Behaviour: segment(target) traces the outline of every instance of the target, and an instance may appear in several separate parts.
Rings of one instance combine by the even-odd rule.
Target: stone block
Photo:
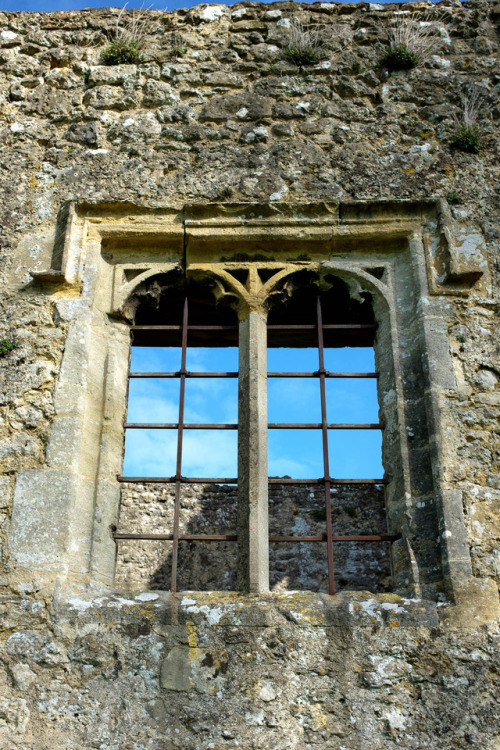
[[[78,452],[78,448],[83,428],[82,421],[77,417],[61,417],[54,420],[52,425],[51,432],[46,454],[47,464],[50,467],[58,467],[64,469],[72,468],[77,470],[79,457]]]
[[[60,570],[65,555],[68,530],[68,515],[76,493],[77,476],[69,471],[42,469],[33,469],[19,473],[16,482],[9,543],[10,556],[21,566],[31,569],[44,568],[48,570]]]
[[[176,692],[189,692],[191,688],[190,676],[191,670],[189,655],[190,648],[179,646],[175,646],[161,664],[160,677],[160,686],[165,689]]]
[[[123,64],[123,65],[105,66],[107,65],[92,66],[89,70],[88,82],[90,86],[113,85],[118,86],[137,76],[137,69],[136,65]]]
[[[241,94],[220,96],[213,99],[202,108],[200,115],[200,121],[217,122],[224,122],[230,119],[235,119],[257,122],[266,120],[271,116],[272,106],[273,102],[271,98],[243,93]]]

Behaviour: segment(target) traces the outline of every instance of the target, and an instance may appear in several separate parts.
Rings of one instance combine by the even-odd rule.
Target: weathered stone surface
[[[431,7],[336,3],[210,6],[172,12],[151,11],[144,59],[138,66],[103,66],[99,61],[120,11],[108,8],[45,14],[0,12],[0,337],[18,345],[0,360],[0,623],[0,747],[29,749],[268,750],[356,750],[480,748],[499,750],[497,601],[493,581],[500,583],[497,427],[499,369],[497,352],[499,220],[497,187],[500,144],[498,129],[498,6],[486,0],[445,0]],[[325,589],[319,553],[271,549],[272,595],[246,597],[231,591],[165,595],[169,553],[163,544],[120,542],[117,571],[120,594],[109,591],[115,557],[109,530],[116,525],[169,523],[172,509],[168,491],[147,494],[147,488],[124,488],[121,519],[116,517],[118,486],[107,478],[120,472],[109,457],[121,452],[121,418],[112,395],[125,393],[126,331],[116,351],[101,343],[122,325],[108,311],[115,289],[102,283],[101,268],[117,269],[119,252],[130,259],[139,246],[175,264],[182,255],[184,239],[142,243],[142,209],[153,223],[164,208],[213,203],[235,203],[222,218],[227,224],[244,214],[243,203],[259,204],[259,216],[310,216],[301,206],[338,201],[341,206],[317,232],[341,231],[327,250],[346,266],[363,245],[366,274],[394,291],[396,322],[405,335],[399,362],[405,387],[401,401],[386,385],[390,331],[380,330],[382,409],[387,418],[385,439],[391,451],[404,427],[410,483],[388,497],[392,517],[422,530],[393,556],[393,581],[405,588],[409,571],[421,571],[419,595],[407,599],[391,593],[387,557],[377,558],[374,573],[367,568],[368,551],[340,557],[338,572],[350,592],[333,597],[288,589]],[[382,240],[373,229],[382,202],[406,199],[419,206],[449,195],[449,241],[433,244],[437,219],[432,212],[412,259],[405,259],[400,239]],[[434,53],[417,69],[388,75],[378,64],[387,42],[387,30],[402,11],[422,20],[427,12],[436,26]],[[451,140],[464,91],[478,81],[486,96],[479,118],[481,150],[476,156],[451,149]],[[294,521],[319,534],[322,522],[309,513],[320,508],[320,493],[271,494],[271,521],[278,532]],[[319,65],[301,70],[280,59],[293,21],[320,29],[327,53]],[[233,490],[194,488],[183,509],[193,529],[214,528],[219,497],[230,498]],[[100,205],[92,222],[64,248],[57,239],[59,206],[66,201]],[[442,586],[441,543],[450,533],[448,566],[473,567],[451,605]],[[193,548],[192,572],[179,571],[186,588],[198,579],[210,590],[217,565]],[[244,254],[270,252],[265,230],[252,241],[249,216],[229,241]],[[114,247],[112,214],[131,215],[127,243]],[[358,523],[381,521],[380,507],[366,491]],[[348,532],[352,502],[346,493],[337,500],[336,526]],[[370,245],[348,232],[373,211]],[[306,230],[295,227],[295,258],[311,249]],[[78,420],[86,424],[86,452],[66,454],[78,438]],[[436,500],[428,467],[431,454],[444,494]],[[94,253],[98,225],[108,222],[107,247]],[[233,549],[219,550],[224,574],[236,568]],[[443,441],[438,445],[426,439],[435,419],[441,420]],[[451,503],[453,512],[439,528],[435,506]],[[435,393],[422,394],[421,372],[431,372]],[[97,563],[79,555],[87,547],[106,550]],[[80,489],[68,478],[81,459]],[[94,445],[103,446],[98,463],[87,459]],[[228,241],[222,234],[206,246],[221,248]],[[64,251],[69,255],[67,279],[61,269]],[[94,508],[95,487],[106,501]],[[67,576],[72,589],[52,585]],[[230,527],[236,515],[228,511],[222,520]],[[106,384],[96,377],[102,358]],[[223,582],[227,590],[235,587],[231,574]]]
[[[48,566],[52,569],[58,569],[65,547],[65,536],[68,520],[68,500],[75,492],[75,480],[71,473],[58,470],[54,470],[47,474],[34,469],[26,471],[18,476],[14,498],[10,536],[10,553],[20,566],[27,568],[37,568]],[[33,545],[34,536],[44,540],[42,545]]]
[[[228,95],[216,97],[213,99],[201,109],[200,116],[200,121],[224,122],[230,119],[243,120],[249,120],[255,122],[260,122],[267,121],[271,115],[272,99],[265,96],[259,96],[247,94],[239,94],[237,95]]]
[[[187,647],[174,647],[163,661],[161,665],[160,676],[160,686],[167,690],[178,692],[188,692],[191,687],[190,674],[191,670],[190,651]]]

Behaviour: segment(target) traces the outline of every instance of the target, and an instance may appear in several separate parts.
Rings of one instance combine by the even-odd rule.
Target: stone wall
[[[350,602],[307,594],[246,601],[233,594],[188,594],[169,604],[158,592],[123,598],[105,596],[98,599],[74,593],[67,601],[57,600],[48,605],[38,596],[27,592],[22,596],[5,595],[1,605],[4,645],[1,675],[0,738],[1,747],[46,750],[50,747],[177,750],[321,748],[363,750],[394,748],[498,748],[498,635],[485,625],[473,632],[440,625],[435,605],[398,601],[386,594],[378,603],[366,594],[357,594]]]
[[[338,5],[334,3],[207,6],[173,12],[148,11],[149,34],[140,65],[104,66],[99,61],[119,12],[115,8],[50,14],[0,12],[0,337],[18,346],[0,358],[0,588],[0,747],[45,750],[51,747],[126,750],[191,750],[315,748],[341,750],[500,747],[498,704],[498,613],[488,578],[500,582],[499,535],[500,501],[495,436],[499,369],[495,358],[498,300],[499,203],[498,56],[500,6],[487,0],[445,0],[430,8],[424,3]],[[82,314],[90,278],[65,284],[57,273],[36,276],[36,272],[61,268],[61,206],[66,201],[155,209],[213,202],[288,203],[359,201],[367,212],[376,200],[448,198],[451,220],[470,227],[485,241],[488,262],[479,272],[466,270],[474,251],[461,245],[464,268],[452,266],[449,288],[436,291],[453,358],[456,383],[440,406],[446,428],[442,472],[449,489],[462,495],[476,588],[454,602],[412,601],[387,592],[385,561],[375,576],[360,576],[359,558],[340,558],[338,579],[345,591],[332,598],[320,594],[283,592],[283,587],[322,590],[321,568],[315,551],[283,549],[275,558],[273,596],[247,597],[231,592],[192,592],[173,598],[159,591],[137,591],[155,571],[165,567],[164,551],[120,542],[118,564],[120,595],[84,578],[77,566],[38,585],[25,572],[17,573],[9,555],[8,536],[16,473],[46,466],[56,387],[69,324]],[[435,48],[423,67],[391,74],[377,64],[386,46],[388,24],[407,14],[435,23]],[[462,94],[477,83],[485,96],[479,119],[481,150],[476,156],[451,149]],[[319,29],[327,55],[317,66],[299,70],[281,57],[292,19]],[[316,530],[321,498],[275,492],[272,503],[280,530],[298,518]],[[164,489],[139,511],[134,501],[142,489],[126,488],[120,524],[168,522],[169,492]],[[197,524],[200,492],[209,506],[209,527],[219,507],[216,497],[233,491],[191,489],[185,504]],[[193,571],[183,585],[209,589],[212,572],[198,546],[193,553]],[[352,521],[343,494],[339,514],[342,529]]]
[[[328,591],[327,553],[325,543],[275,543],[270,544],[270,590],[277,592],[292,590]],[[326,533],[324,488],[320,487],[271,486],[269,498],[269,535],[317,536]],[[179,556],[179,590],[236,590],[236,546],[234,542],[182,542]],[[181,496],[180,534],[237,534],[237,495],[235,486],[190,485],[183,488]],[[340,542],[335,545],[334,558],[337,590],[367,590],[377,593],[391,591],[391,575],[388,542]],[[128,589],[170,589],[170,542],[123,540],[118,543],[116,585]],[[172,533],[174,489],[168,486],[123,484],[118,532],[125,533]],[[334,535],[387,534],[383,488],[375,486],[332,488],[332,520]]]

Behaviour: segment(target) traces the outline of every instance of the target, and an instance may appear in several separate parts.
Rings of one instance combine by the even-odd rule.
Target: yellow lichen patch
[[[317,703],[310,706],[314,726],[318,729],[326,729],[329,719],[329,715],[322,710],[321,704]]]
[[[191,621],[186,621],[186,628],[188,635],[188,644],[191,650],[197,647],[198,643],[195,624]]]
[[[228,656],[226,651],[217,649],[193,648],[189,648],[188,659],[189,659],[191,675],[191,683],[197,692],[213,695],[220,689],[222,681],[227,670],[228,662]]]
[[[403,603],[401,598],[399,595],[391,593],[386,593],[380,594],[374,597],[381,603],[389,603],[401,605]]]
[[[286,607],[298,622],[302,622],[313,625],[324,625],[324,612],[322,608],[318,607],[318,600],[308,592],[291,592],[275,597],[275,601],[276,605]]]

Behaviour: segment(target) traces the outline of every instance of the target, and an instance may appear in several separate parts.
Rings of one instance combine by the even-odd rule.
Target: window
[[[386,590],[390,577],[389,544],[397,538],[386,531],[380,439],[381,425],[377,419],[376,372],[353,370],[348,362],[373,362],[373,341],[377,329],[369,302],[351,301],[346,285],[333,277],[324,293],[299,274],[291,297],[272,306],[267,321],[268,359],[281,368],[267,371],[268,403],[260,399],[258,420],[267,419],[270,473],[261,526],[270,527],[265,544],[270,546],[269,576],[272,589],[311,588],[333,593],[342,587]],[[251,469],[240,449],[239,472],[239,513],[236,506],[237,359],[238,321],[233,309],[216,306],[207,288],[192,284],[164,290],[160,298],[153,297],[155,309],[142,304],[131,327],[132,347],[124,470],[121,525],[114,538],[127,550],[119,556],[120,576],[131,583],[149,567],[149,585],[166,588],[236,588],[235,543],[251,524],[245,511],[248,490],[241,490]],[[248,434],[244,420],[245,386],[240,385],[240,448]],[[240,376],[246,380],[245,358],[240,352]],[[250,358],[259,345],[258,339],[249,339]],[[263,543],[260,528],[257,541],[248,533],[250,545]],[[225,477],[210,468],[228,467]],[[208,360],[213,364],[207,370],[199,365]],[[360,421],[359,414],[369,414],[370,420]]]
[[[54,392],[54,412],[44,465],[17,473],[8,543],[11,565],[49,586],[55,577],[113,586],[124,566],[139,570],[156,549],[150,578],[130,587],[170,588],[170,540],[119,539],[118,569],[114,533],[172,533],[175,484],[120,484],[116,477],[123,472],[123,432],[131,322],[146,325],[181,325],[182,303],[173,322],[167,307],[175,289],[181,295],[183,281],[212,283],[216,300],[235,304],[237,314],[215,305],[205,287],[205,315],[197,322],[209,325],[208,315],[231,315],[238,334],[239,379],[231,381],[238,390],[238,486],[182,484],[179,531],[194,534],[234,533],[238,542],[179,542],[178,588],[265,591],[286,584],[290,587],[326,590],[324,572],[316,574],[316,554],[324,564],[326,543],[269,543],[269,536],[320,536],[326,529],[323,485],[268,484],[268,478],[323,478],[323,470],[295,472],[275,463],[274,447],[267,444],[294,430],[267,429],[267,386],[280,389],[280,379],[267,377],[267,371],[316,371],[318,363],[305,364],[309,346],[270,343],[269,360],[276,354],[280,361],[266,366],[267,323],[282,310],[284,324],[314,324],[314,320],[292,320],[299,287],[321,288],[322,301],[333,277],[347,284],[351,300],[361,303],[369,293],[377,325],[376,340],[362,343],[365,352],[374,344],[384,430],[367,430],[372,437],[382,432],[385,477],[366,467],[360,430],[328,430],[330,472],[337,478],[338,447],[345,448],[348,435],[356,434],[356,453],[362,454],[366,478],[386,478],[387,485],[333,486],[333,534],[384,534],[383,515],[372,514],[366,524],[344,512],[341,520],[334,506],[366,507],[371,491],[385,497],[388,533],[401,536],[391,544],[393,589],[408,598],[434,598],[444,592],[455,601],[474,587],[461,488],[450,481],[451,453],[444,450],[450,393],[458,390],[449,344],[446,294],[466,295],[484,271],[476,233],[469,237],[478,250],[465,257],[454,241],[453,221],[441,200],[283,204],[197,204],[149,209],[121,204],[75,204],[61,211],[60,235],[65,244],[59,267],[35,274],[38,284],[63,284],[53,302],[68,327],[61,366]],[[362,549],[371,560],[390,543],[334,542],[335,584],[351,588],[349,576],[343,574],[345,550]],[[329,422],[378,422],[373,416],[335,413],[341,397],[328,402],[328,392],[336,384],[375,385],[375,379],[324,378]],[[352,352],[354,341],[332,341],[333,332],[324,330],[325,370],[346,370],[345,359],[332,366],[329,355]],[[167,474],[175,477],[176,430],[152,430],[156,446],[153,452],[140,429],[131,429],[144,452],[162,455],[161,436],[172,436],[174,465]],[[320,436],[314,460],[322,458],[322,430],[298,429],[300,447]],[[134,421],[177,423],[178,406],[173,414],[131,415]],[[310,417],[270,414],[271,423],[321,422],[321,416]],[[207,445],[236,436],[235,430],[210,430]],[[198,342],[203,351],[226,350],[228,340]],[[304,380],[318,406],[321,376]],[[285,365],[286,348],[304,358],[304,365]],[[305,525],[303,507],[314,511],[320,526]],[[217,557],[223,583],[213,581],[213,556]],[[186,413],[186,421],[201,424],[214,420]],[[332,309],[341,313],[340,304],[321,308],[325,324]],[[198,380],[186,377],[186,404],[192,404],[189,390]],[[203,431],[184,430],[185,446]],[[357,575],[359,559],[350,558],[350,579]],[[178,371],[180,364],[158,364],[159,370]],[[139,378],[129,380],[154,389],[158,384]],[[162,348],[159,338],[153,334],[146,346]],[[181,471],[196,478],[199,472],[185,464]],[[281,523],[274,523],[280,496],[282,502]],[[158,379],[179,389],[181,379]],[[220,414],[220,421],[231,425],[234,415]],[[193,519],[193,508],[202,503],[204,512]],[[181,347],[179,327],[176,341],[163,347]],[[234,478],[229,468],[214,475]],[[188,352],[196,341],[188,331]],[[371,364],[362,364],[360,371],[374,371]],[[233,371],[230,364],[211,369]],[[366,578],[366,589],[377,590]]]
[[[236,553],[236,529],[216,531],[213,527],[225,522],[235,524],[237,469],[237,439],[238,323],[236,313],[228,307],[217,309],[209,290],[192,285],[186,288],[169,288],[156,309],[145,305],[139,309],[131,329],[132,347],[124,467],[126,475],[119,479],[127,488],[133,485],[148,488],[164,484],[166,491],[157,510],[148,515],[138,512],[137,523],[148,523],[149,531],[117,532],[114,538],[156,541],[157,571],[152,583],[175,592],[178,588],[179,543],[183,544],[186,555],[182,566],[206,580],[206,568],[224,553],[226,579],[235,587]],[[223,512],[207,500],[210,486],[227,487]],[[146,551],[145,560],[134,556],[130,559],[132,578],[141,572],[141,565],[151,565],[151,555]],[[197,517],[197,505],[183,489],[194,486],[194,494],[206,508],[203,518]],[[199,544],[216,544],[216,555],[201,549]],[[229,368],[221,372],[213,368],[222,362]],[[161,363],[160,371],[152,371],[152,364]],[[142,362],[141,371],[135,370],[135,361]],[[162,412],[170,421],[158,419]],[[226,469],[224,477],[216,469]],[[128,523],[135,521],[128,513]]]

